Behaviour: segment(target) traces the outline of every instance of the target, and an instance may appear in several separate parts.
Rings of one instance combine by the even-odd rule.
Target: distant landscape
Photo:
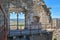
[[[25,24],[25,20],[23,19],[19,19],[18,22],[20,24]],[[17,23],[17,19],[12,19],[11,18],[10,23]]]
[[[21,22],[25,22],[25,20],[23,19],[19,19],[18,21]],[[10,21],[16,22],[17,20],[17,19],[10,19]]]
[[[10,25],[16,25],[14,26],[10,26],[10,29],[14,29],[14,31],[17,27],[17,20],[15,19],[10,19]],[[19,19],[18,22],[19,27],[18,25],[19,29],[24,29],[25,25],[25,20],[23,19]]]

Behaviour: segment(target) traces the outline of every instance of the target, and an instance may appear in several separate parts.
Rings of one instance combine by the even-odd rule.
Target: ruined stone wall
[[[60,20],[59,22],[60,19],[56,18],[53,18],[52,21],[52,29],[54,29],[53,33],[53,37],[52,40],[60,40],[60,25],[59,27]]]
[[[45,4],[44,1],[39,0],[41,1],[35,0],[33,0],[33,5],[31,10],[30,8],[29,15],[30,18],[27,18],[31,21],[28,22],[30,23],[29,26],[33,20],[33,17],[36,16],[40,17],[39,22],[40,24],[41,22],[42,28],[43,29],[51,29],[51,18],[50,20],[51,16],[50,14],[51,14],[49,10]]]
[[[55,29],[53,33],[53,35],[52,40],[56,40],[54,39],[59,40],[60,40],[60,29]]]
[[[23,0],[24,1],[20,3],[23,4],[21,6],[22,8],[27,9],[23,11],[26,11],[27,10],[28,11],[24,13],[26,13],[26,25],[27,29],[33,28],[31,29],[36,29],[39,28],[37,27],[40,22],[40,26],[39,27],[41,27],[42,25],[42,29],[45,29],[51,27],[50,20],[50,13],[45,10],[48,10],[45,4],[42,0],[38,1],[40,0],[33,0],[32,6],[30,5],[31,3],[30,4],[28,0],[28,2]],[[51,38],[46,35],[42,34],[42,36],[40,35],[34,35],[30,37],[30,40],[41,40],[39,39],[43,40],[47,40]],[[39,22],[35,22],[33,18],[35,16],[36,16],[40,17]],[[6,15],[9,15],[8,11],[8,8],[6,8],[7,6],[6,5],[8,4],[4,4],[4,9],[6,9]],[[16,5],[19,4],[19,1],[17,4],[15,2],[17,1],[14,1],[13,4],[15,4],[16,7],[21,7],[19,6],[21,5]],[[34,22],[34,24],[31,28],[31,26],[32,22]],[[8,17],[8,23],[9,21],[9,16]],[[36,23],[37,25],[36,27],[35,25]]]
[[[10,5],[8,4],[10,3],[15,4],[14,5],[16,8],[19,7],[26,9],[22,11],[25,11],[26,17],[26,22],[25,20],[26,26],[29,30],[30,26],[30,25],[33,21],[33,17],[36,16],[40,17],[39,22],[41,24],[40,28],[42,25],[42,29],[44,29],[51,28],[51,25],[50,21],[51,23],[50,17],[51,17],[49,9],[48,9],[43,0],[29,0],[23,1],[25,0],[14,0],[13,2],[9,0],[9,1],[6,0],[6,3],[3,5],[5,10],[6,10],[6,14],[8,18],[8,21],[11,21],[9,19],[9,15],[8,11],[10,11],[8,9]],[[7,3],[8,1],[9,3]],[[4,2],[5,2],[5,1],[4,0]],[[27,11],[27,12],[26,13],[26,11]],[[9,24],[9,23],[8,22],[8,24]]]
[[[52,40],[52,34],[47,34],[46,32],[46,34],[34,35],[30,36],[30,40]]]

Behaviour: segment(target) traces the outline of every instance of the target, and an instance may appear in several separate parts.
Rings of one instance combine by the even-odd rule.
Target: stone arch
[[[40,18],[39,16],[34,16],[32,17],[37,19],[37,22],[39,22]]]

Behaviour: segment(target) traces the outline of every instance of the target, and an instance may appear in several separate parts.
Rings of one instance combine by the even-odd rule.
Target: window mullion
[[[19,16],[17,12],[17,31],[18,29],[18,16]]]

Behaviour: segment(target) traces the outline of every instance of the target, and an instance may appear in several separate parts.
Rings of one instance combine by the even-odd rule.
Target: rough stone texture
[[[30,36],[30,40],[52,40],[52,36],[51,35],[53,34],[42,34],[38,35],[34,35]]]
[[[50,14],[51,14],[49,10],[45,4],[43,0],[12,0],[6,1],[8,0],[4,1],[3,0],[1,1],[3,4],[4,8],[6,11],[7,15],[10,15],[7,13],[12,12],[13,11],[18,13],[22,11],[25,12],[26,16],[26,22],[27,20],[26,25],[26,26],[29,30],[30,26],[28,26],[32,23],[34,15],[35,16],[36,16],[40,17],[39,22],[40,24],[41,22],[42,28],[43,29],[49,29],[47,28],[51,29],[51,22],[50,24],[51,21],[50,16],[51,18]],[[21,9],[20,10],[20,8],[21,8]],[[13,10],[12,11],[12,9],[13,9]],[[8,12],[8,11],[9,11],[10,12]],[[9,16],[8,17],[9,19]],[[9,21],[9,20],[8,19],[8,21]]]
[[[46,36],[42,35],[43,36],[37,35],[33,36],[29,39],[32,40],[41,40],[39,39],[43,40],[47,40]]]
[[[57,39],[55,40],[60,40],[60,29],[55,29],[53,33],[53,37],[52,40]]]
[[[1,0],[1,2],[3,5],[2,4],[4,11],[5,9],[6,15],[8,18],[7,22],[8,20],[8,25],[9,23],[10,19],[9,21],[10,17],[9,19],[9,13],[13,11],[18,13],[22,11],[25,13],[25,27],[28,29],[40,29],[38,28],[46,30],[49,29],[51,29],[51,14],[49,10],[45,4],[43,0],[8,0],[10,1],[6,0]],[[43,40],[47,40],[46,36],[47,38],[48,36],[42,34],[42,37],[37,35],[32,37],[31,36],[31,40],[38,40],[39,39]],[[36,16],[40,18],[41,19],[35,19],[32,17]],[[39,20],[39,22],[35,22],[38,20]],[[32,23],[33,21],[33,25],[31,25]],[[11,4],[11,5],[10,6],[10,4]],[[15,10],[15,8],[16,8],[16,9]],[[21,9],[20,10],[20,8],[21,8]],[[12,11],[12,9],[13,9],[13,10]],[[38,26],[38,27],[37,28],[37,26]],[[34,39],[32,39],[32,38],[33,38]],[[50,38],[49,37],[49,39],[50,39]]]
[[[33,35],[27,35],[23,36],[25,35],[18,37],[20,36],[14,36],[9,38],[11,39],[7,38],[9,39],[7,40],[52,40],[52,33],[48,32],[49,33],[44,33]]]
[[[60,19],[56,18],[53,18],[53,24],[52,29],[54,29],[53,33],[53,37],[52,40],[57,39],[55,40],[60,40],[60,25],[59,27],[60,23]]]

